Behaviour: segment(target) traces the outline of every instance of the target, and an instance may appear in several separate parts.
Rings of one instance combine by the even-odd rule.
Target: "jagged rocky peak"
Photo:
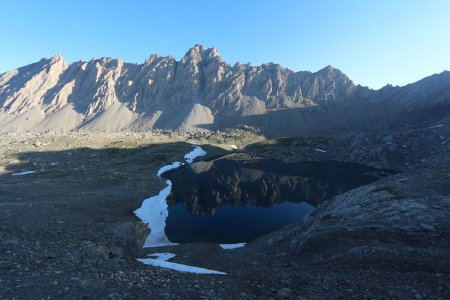
[[[340,72],[341,71],[337,69],[330,65],[327,66],[317,72],[332,73],[336,71]]]
[[[209,50],[208,52],[208,56],[211,57],[220,57],[220,55],[217,48],[215,47],[211,47],[213,48],[207,49]]]
[[[324,68],[314,73],[320,75],[325,78],[325,77],[333,80],[340,79],[353,83],[347,75],[345,74],[340,70],[330,65],[329,65]]]
[[[49,70],[49,69],[53,68],[54,70],[54,66],[57,66],[65,68],[69,66],[69,65],[64,59],[59,53],[49,58],[47,58],[43,57],[39,62],[22,67],[21,68],[21,69],[25,68],[30,69],[34,66]]]
[[[102,57],[98,59],[95,58],[88,62],[90,64],[98,65],[101,66],[105,68],[114,68],[121,67],[124,63],[123,59],[118,58],[106,57]]]
[[[214,59],[220,61],[222,61],[222,59],[217,49],[218,48],[213,47],[206,50],[206,59],[212,60]]]
[[[218,51],[215,47],[210,48],[206,48],[202,45],[197,44],[188,50],[186,54],[184,56],[181,61],[184,62],[192,62],[196,63],[202,61],[207,61],[215,59],[220,61],[222,60]]]
[[[200,55],[204,52],[205,48],[203,45],[197,44],[192,47],[186,52],[185,56],[196,56]]]
[[[145,60],[145,64],[148,65],[152,64],[155,61],[161,58],[161,56],[157,54],[151,54],[150,57]]]
[[[167,66],[168,64],[172,64],[176,62],[176,61],[174,57],[170,55],[166,56],[161,56],[156,54],[152,54],[149,58],[146,59],[144,63],[144,67],[147,66],[157,66],[162,65]]]
[[[61,54],[57,53],[57,54],[52,57],[51,56],[50,62],[52,63],[56,63],[62,61],[64,61],[63,56],[62,58]]]
[[[324,100],[331,100],[329,99],[337,100],[341,100],[346,98],[355,90],[356,86],[353,82],[348,76],[338,69],[330,65],[312,74],[314,78],[314,81],[312,85],[312,94],[310,94],[311,98],[315,98],[318,97]],[[321,85],[324,86],[320,93]]]
[[[53,73],[53,75],[55,75],[54,73],[60,73],[70,66],[69,65],[63,58],[60,54],[57,54],[49,58],[42,58],[38,63],[34,64],[32,64],[22,67],[23,69],[27,69],[31,72],[34,68],[34,67],[38,67],[40,69],[34,71],[49,73]]]

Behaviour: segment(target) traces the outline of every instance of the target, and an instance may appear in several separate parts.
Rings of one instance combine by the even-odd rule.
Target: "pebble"
[[[420,226],[421,228],[427,231],[432,231],[434,230],[434,226],[424,223],[421,223]]]
[[[299,298],[298,296],[298,292],[297,292],[285,287],[281,288],[277,291],[277,296],[284,299],[292,299]]]

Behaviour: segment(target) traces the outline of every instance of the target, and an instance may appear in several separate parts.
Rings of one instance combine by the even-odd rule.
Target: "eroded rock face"
[[[355,85],[347,76],[337,69],[328,66],[314,73],[305,71],[295,72],[273,63],[257,66],[236,63],[233,67],[221,58],[216,48],[207,49],[199,44],[190,49],[180,61],[170,56],[151,55],[143,64],[126,63],[119,59],[108,58],[94,59],[88,62],[81,61],[68,64],[58,55],[0,75],[0,123],[2,131],[21,130],[74,129],[97,130],[142,130],[154,128],[179,129],[201,127],[233,127],[240,123],[267,129],[275,126],[277,132],[288,127],[300,132],[314,132],[337,127],[360,126],[355,123],[373,125],[373,119],[384,117],[387,123],[396,120],[406,107],[409,115],[420,114],[422,105],[450,103],[450,72],[432,76],[413,84],[403,87],[386,87],[377,91]],[[288,119],[289,125],[281,122]],[[290,134],[284,131],[281,135]]]
[[[89,123],[96,123],[97,118],[109,110],[116,110],[119,105],[133,115],[126,124],[119,127],[99,122],[98,127],[90,125],[87,129],[119,129],[132,127],[133,123],[147,123],[141,119],[154,119],[149,126],[164,128],[188,128],[203,124],[212,124],[216,115],[233,116],[264,114],[268,109],[279,108],[307,107],[331,101],[339,101],[349,96],[356,86],[339,70],[328,67],[316,73],[304,72],[295,73],[276,64],[265,64],[257,67],[238,64],[231,66],[221,58],[216,48],[206,49],[200,45],[196,45],[178,62],[172,56],[163,57],[153,54],[141,65],[125,63],[119,59],[105,58],[69,64],[59,55],[0,75],[0,109],[3,114],[15,117],[29,113],[22,121],[11,124],[11,118],[3,116],[4,130],[25,128],[24,121],[34,122],[38,129],[40,124],[45,123],[44,129],[60,128],[64,117],[70,116],[71,122],[67,122],[65,129],[79,128]],[[125,112],[107,120],[112,124]]]
[[[56,55],[50,59],[41,59],[39,62],[14,70],[5,73],[0,76],[0,103],[2,110],[10,112],[14,114],[20,114],[36,106],[42,105],[47,92],[55,87],[59,82],[61,76],[70,66],[64,61],[60,55]],[[54,105],[59,104],[66,99],[58,98],[53,100]],[[69,86],[64,89],[70,89],[70,82]]]

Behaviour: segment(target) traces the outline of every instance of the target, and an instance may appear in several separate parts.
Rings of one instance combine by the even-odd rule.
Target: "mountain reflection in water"
[[[301,219],[310,211],[319,204],[353,188],[378,180],[377,170],[363,165],[337,162],[309,162],[287,163],[269,159],[241,160],[221,158],[209,161],[199,161],[176,170],[165,173],[161,176],[173,182],[171,193],[168,198],[169,211],[165,231],[170,241],[183,243],[190,242],[208,242],[231,243],[247,241]]]

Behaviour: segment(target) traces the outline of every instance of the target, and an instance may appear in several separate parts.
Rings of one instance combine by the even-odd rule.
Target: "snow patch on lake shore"
[[[179,162],[175,162],[169,165],[164,166],[157,172],[157,176],[159,177],[164,173],[171,170],[176,169],[182,166],[183,165]]]
[[[172,186],[172,182],[168,179],[166,182],[166,186],[158,195],[145,199],[140,207],[134,211],[135,215],[138,217],[150,228],[151,232],[145,241],[144,247],[155,247],[175,245],[177,244],[170,242],[164,231],[166,224],[166,220],[168,216],[168,206],[166,200],[170,193]],[[201,147],[197,146],[191,152],[187,153],[184,157],[187,163],[192,163],[195,158],[206,155],[207,154]],[[172,164],[164,166],[156,173],[159,178],[164,173],[170,170],[176,169],[184,165],[180,162],[173,162]]]
[[[166,224],[166,220],[168,216],[168,207],[166,199],[170,193],[172,184],[169,179],[166,182],[167,186],[157,195],[144,200],[141,207],[133,212],[138,217],[150,228],[151,232],[144,242],[144,247],[156,247],[172,245],[177,245],[170,242],[167,237],[164,231]]]
[[[204,156],[208,153],[201,148],[202,147],[196,146],[191,152],[187,153],[184,157],[188,164],[192,163],[194,159],[198,157]]]

